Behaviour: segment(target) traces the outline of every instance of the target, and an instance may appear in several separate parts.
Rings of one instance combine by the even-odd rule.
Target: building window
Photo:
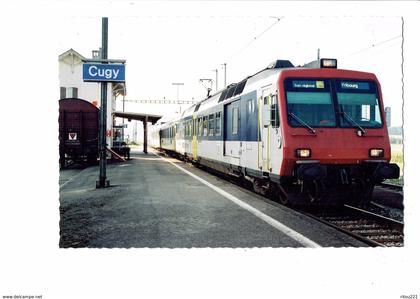
[[[71,88],[66,88],[66,96],[64,97],[69,98],[78,98],[78,88],[74,87],[69,87]]]
[[[66,97],[66,88],[64,87],[60,87],[60,99],[65,99]]]

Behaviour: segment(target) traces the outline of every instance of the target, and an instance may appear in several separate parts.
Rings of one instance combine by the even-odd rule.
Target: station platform
[[[304,247],[365,247],[365,244],[286,207],[204,171],[187,163],[168,157],[163,157],[149,148],[149,154],[145,154],[139,150],[132,150],[131,159],[126,162],[107,164],[107,177],[110,181],[110,188],[95,189],[99,174],[99,166],[94,166],[83,169],[60,170],[60,247],[117,248],[219,248]]]

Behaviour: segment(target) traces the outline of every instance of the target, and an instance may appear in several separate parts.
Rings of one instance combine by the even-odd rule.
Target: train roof
[[[187,117],[191,117],[194,113],[198,113],[216,105],[221,102],[229,101],[239,97],[243,94],[246,94],[263,86],[272,84],[278,80],[280,73],[284,71],[291,72],[301,72],[312,73],[316,69],[319,74],[319,69],[323,69],[324,75],[339,72],[344,76],[357,74],[364,78],[376,78],[375,74],[364,72],[337,69],[337,60],[335,59],[323,58],[303,65],[295,66],[288,60],[277,60],[271,63],[265,68],[252,75],[245,78],[239,82],[228,85],[227,87],[194,104],[185,110],[177,117],[172,119],[173,122]]]
[[[281,69],[294,68],[293,64],[288,60],[276,60],[268,65],[266,68],[252,75],[245,78],[239,82],[228,85],[227,87],[221,90],[186,109],[182,115],[182,117],[187,117],[192,115],[193,113],[205,110],[208,108],[213,106],[220,102],[226,101],[230,99],[241,95],[241,94],[249,92],[249,90],[253,89],[253,83],[263,80],[271,81],[273,75],[277,75]]]

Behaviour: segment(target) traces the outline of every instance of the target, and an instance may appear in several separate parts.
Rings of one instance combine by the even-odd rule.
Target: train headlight
[[[325,58],[321,59],[321,68],[337,68],[337,59],[328,59]]]
[[[296,157],[301,158],[309,158],[311,155],[311,149],[296,149]]]
[[[383,157],[384,155],[384,150],[380,148],[373,148],[369,150],[369,156],[372,157]]]

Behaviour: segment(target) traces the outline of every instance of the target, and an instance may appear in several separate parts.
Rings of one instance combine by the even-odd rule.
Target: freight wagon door
[[[240,100],[226,104],[224,111],[224,155],[233,157],[238,158],[240,157],[241,130],[240,129]]]

